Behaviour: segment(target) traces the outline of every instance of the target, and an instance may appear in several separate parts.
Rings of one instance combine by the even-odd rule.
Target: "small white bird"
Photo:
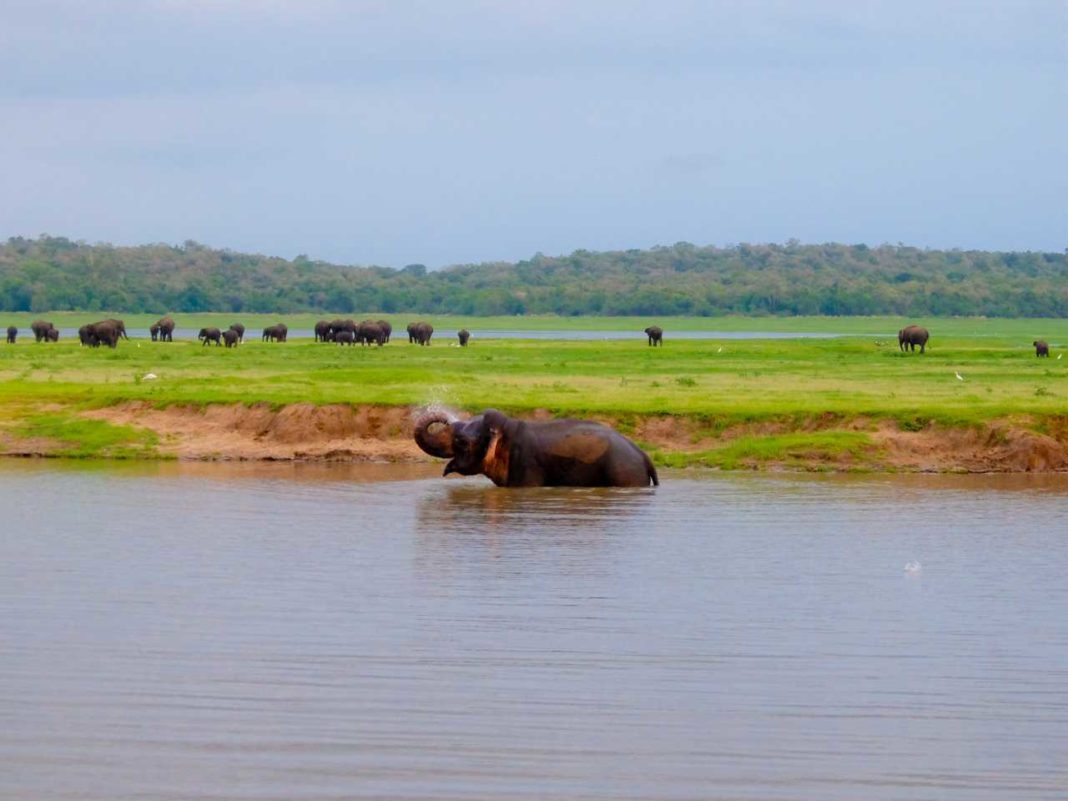
[[[963,381],[965,380],[963,376],[958,372],[954,372],[956,377],[959,381]]]
[[[142,379],[143,380],[155,380],[159,377],[155,374],[150,372],[150,373],[145,374]]]
[[[717,353],[721,353],[723,350],[722,346],[721,348],[720,346],[717,351]]]
[[[1057,360],[1060,360],[1062,358],[1063,354],[1059,354],[1057,357]]]

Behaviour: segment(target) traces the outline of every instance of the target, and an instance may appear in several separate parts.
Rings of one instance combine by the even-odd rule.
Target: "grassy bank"
[[[787,464],[831,456],[863,463],[876,447],[871,432],[886,422],[907,433],[933,426],[968,429],[1010,419],[1039,432],[1058,426],[1068,407],[1068,360],[1059,360],[1057,343],[1068,340],[1066,321],[958,320],[931,322],[932,346],[926,355],[899,353],[896,340],[871,331],[900,328],[900,320],[791,318],[795,325],[849,335],[827,340],[670,340],[670,333],[693,321],[670,321],[666,346],[653,350],[640,341],[586,341],[482,340],[463,350],[445,339],[426,349],[399,340],[381,349],[339,347],[298,340],[279,345],[252,341],[233,351],[187,342],[124,341],[117,350],[80,348],[75,341],[36,345],[31,338],[0,348],[0,424],[10,438],[62,441],[76,455],[142,455],[153,452],[154,443],[131,428],[108,440],[100,428],[80,430],[82,412],[136,400],[152,407],[263,403],[276,408],[293,403],[404,406],[440,403],[471,412],[491,406],[511,412],[607,417],[641,439],[644,419],[672,416],[690,421],[690,429],[654,447],[661,463],[731,467],[763,462]],[[783,319],[731,319],[741,330],[769,330]],[[1055,346],[1051,359],[1036,359],[1029,341],[1042,334]],[[471,329],[518,326],[495,319],[460,321]],[[521,318],[524,323],[558,329],[574,319]],[[729,442],[702,449],[701,440],[730,431]],[[59,325],[71,325],[86,318],[47,315]],[[706,328],[726,330],[727,320],[704,321]],[[582,318],[587,329],[601,323]],[[144,323],[127,317],[129,328]]]

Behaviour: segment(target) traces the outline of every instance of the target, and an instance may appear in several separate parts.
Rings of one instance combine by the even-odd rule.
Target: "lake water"
[[[1068,767],[1068,477],[794,477],[665,473],[659,490],[499,490],[482,479],[442,480],[435,468],[148,464],[111,466],[0,462],[0,799],[349,799],[1065,799]]]
[[[508,330],[488,329],[472,331],[472,342],[481,339],[520,339],[589,341],[612,340],[636,340],[647,341],[646,335],[640,330],[630,331],[608,330]],[[823,339],[838,338],[840,334],[821,332],[723,331],[669,331],[665,332],[665,340],[721,340],[786,339]],[[437,329],[434,334],[433,343],[451,343],[456,341],[456,330]],[[199,329],[177,328],[174,333],[174,340],[196,340]],[[313,329],[294,329],[288,330],[289,339],[314,338]],[[127,332],[132,339],[151,340],[148,329],[131,328]],[[408,344],[404,326],[398,326],[394,331],[391,343]],[[77,339],[77,328],[60,328],[61,339]],[[246,333],[246,341],[260,341],[262,329],[248,329]],[[32,340],[32,335],[27,328],[21,335]],[[885,337],[897,337],[886,333]]]

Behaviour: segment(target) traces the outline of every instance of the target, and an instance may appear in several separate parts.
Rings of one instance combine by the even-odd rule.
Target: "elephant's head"
[[[426,415],[415,424],[414,437],[421,449],[432,456],[451,459],[444,468],[443,476],[454,472],[463,475],[475,475],[485,471],[487,451],[494,439],[500,432],[507,419],[503,414],[495,410],[488,410],[482,414],[467,421],[452,421],[446,414],[439,412]]]

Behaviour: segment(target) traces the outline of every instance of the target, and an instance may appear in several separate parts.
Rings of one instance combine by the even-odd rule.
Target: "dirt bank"
[[[1068,416],[1036,421],[1031,419],[997,420],[981,426],[956,428],[930,424],[917,430],[903,430],[896,421],[814,415],[803,420],[773,421],[723,427],[714,421],[672,415],[599,419],[623,430],[673,464],[741,467],[745,469],[840,470],[967,472],[1068,472]],[[132,402],[78,414],[85,418],[150,430],[157,435],[159,455],[194,460],[241,460],[419,462],[431,461],[412,441],[412,427],[417,411],[407,407],[294,404],[277,409],[265,404],[154,407],[146,403]],[[0,437],[0,453],[11,455],[59,455],[63,449],[45,438],[12,438],[10,434]],[[834,447],[835,437],[844,438],[849,447]],[[536,412],[531,417],[546,418],[546,412]],[[720,456],[733,453],[729,463]]]
[[[206,407],[174,406],[162,409],[134,402],[84,413],[84,417],[149,429],[159,436],[161,454],[187,459],[215,460],[422,461],[425,457],[412,440],[412,411],[405,407],[293,404],[275,410],[266,404],[210,405]]]
[[[897,421],[862,417],[844,420],[834,415],[814,415],[801,421],[769,421],[717,429],[704,422],[684,417],[660,416],[637,421],[634,437],[667,453],[698,453],[717,450],[735,441],[833,432],[856,434],[867,438],[868,444],[851,451],[835,452],[802,442],[784,446],[777,457],[742,459],[743,467],[754,469],[824,469],[923,472],[1068,472],[1068,416],[1043,419],[1040,433],[1036,419],[995,420],[980,426],[952,427],[931,423],[918,430],[903,430]]]

